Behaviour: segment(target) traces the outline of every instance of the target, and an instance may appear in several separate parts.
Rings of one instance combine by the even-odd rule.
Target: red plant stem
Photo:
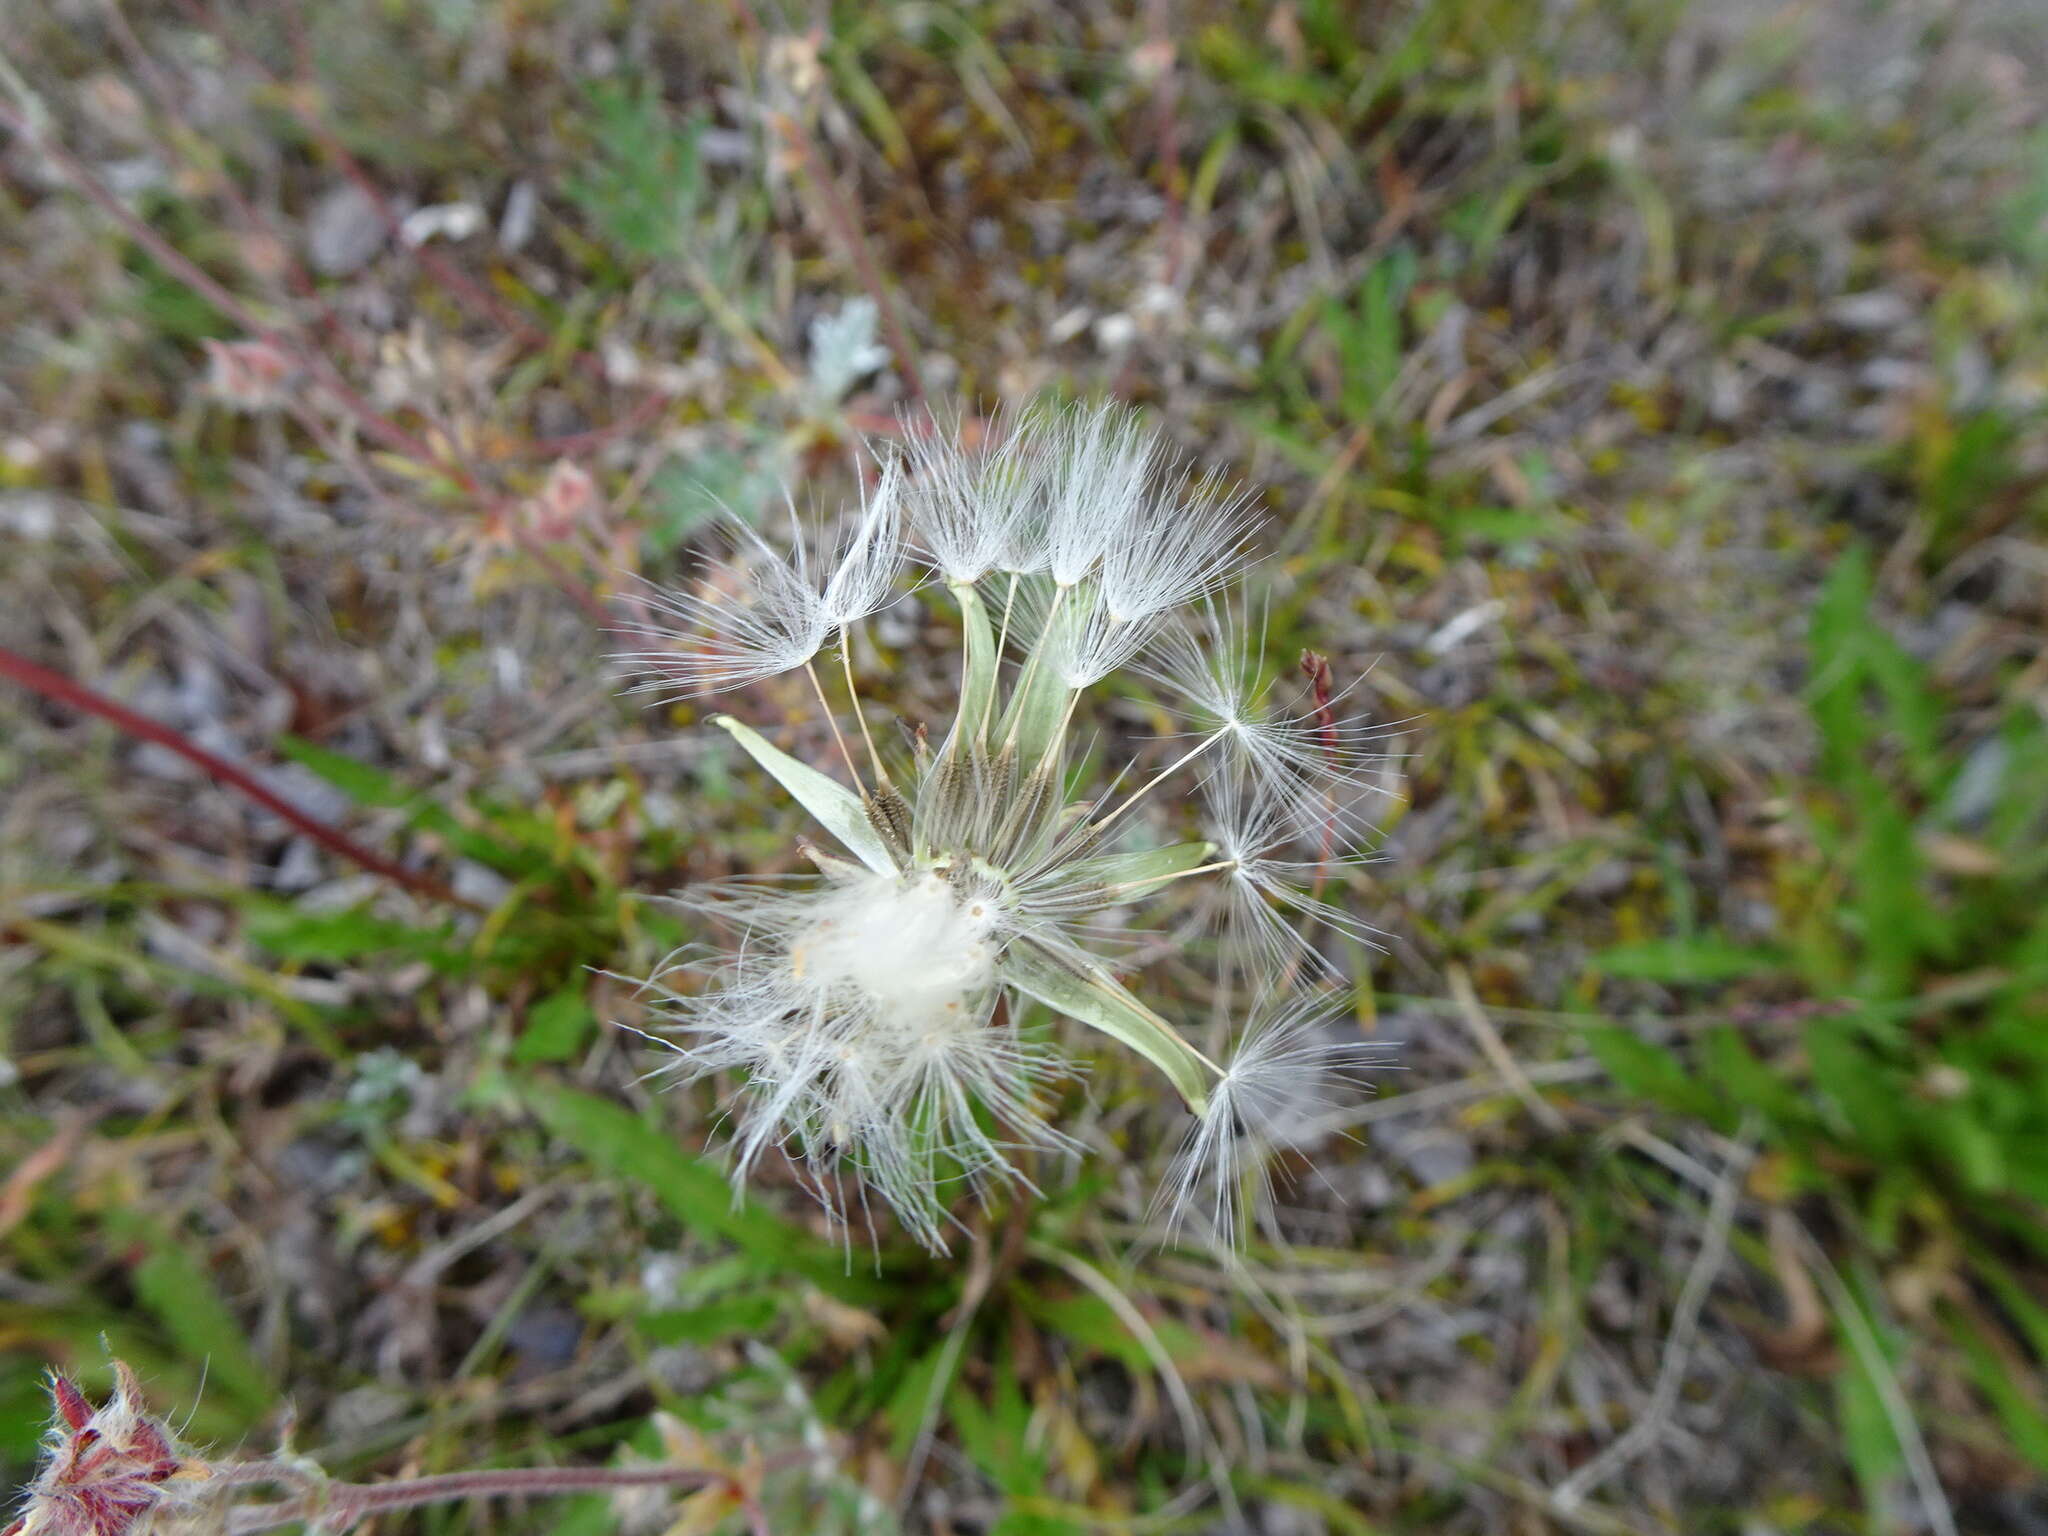
[[[698,1488],[718,1485],[728,1481],[717,1474],[695,1469],[648,1467],[640,1468],[527,1468],[457,1472],[378,1484],[334,1483],[307,1497],[235,1509],[229,1515],[224,1529],[239,1536],[313,1519],[324,1529],[345,1530],[374,1514],[467,1497],[571,1494],[649,1487]]]
[[[272,813],[326,849],[422,897],[476,911],[482,910],[432,877],[407,868],[365,846],[280,797],[241,766],[197,744],[178,731],[9,650],[0,647],[0,676],[80,711],[109,721],[128,735],[165,748]]]

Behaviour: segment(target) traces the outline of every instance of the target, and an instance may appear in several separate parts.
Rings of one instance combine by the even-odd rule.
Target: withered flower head
[[[212,1475],[205,1463],[181,1449],[167,1429],[145,1411],[139,1383],[125,1363],[114,1361],[116,1387],[113,1397],[97,1410],[71,1380],[53,1371],[48,1379],[55,1410],[42,1471],[29,1487],[27,1504],[0,1536],[121,1536],[141,1530],[146,1519],[163,1506],[181,1502],[184,1486]]]

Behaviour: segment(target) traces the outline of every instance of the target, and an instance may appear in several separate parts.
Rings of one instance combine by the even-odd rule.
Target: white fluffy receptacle
[[[1041,1116],[1036,1094],[1059,1063],[995,1015],[1004,911],[988,884],[929,868],[898,875],[860,872],[802,894],[775,894],[742,904],[757,946],[745,982],[731,982],[690,1010],[687,1044],[670,1042],[699,1074],[741,1067],[749,1078],[738,1145],[743,1169],[771,1146],[782,1146],[808,1168],[820,1195],[835,1209],[833,1164],[847,1156],[919,1239],[941,1248],[948,1187],[1020,1178],[1004,1147],[1063,1145]]]
[[[848,987],[858,994],[883,1026],[911,1030],[944,1022],[978,1004],[985,1010],[995,974],[995,907],[986,896],[962,892],[936,870],[904,876],[870,875],[823,893],[810,926],[791,939],[790,968],[798,987],[826,994]]]

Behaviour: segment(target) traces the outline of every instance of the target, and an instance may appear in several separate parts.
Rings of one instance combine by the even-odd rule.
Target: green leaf
[[[1675,984],[1715,982],[1765,974],[1784,969],[1785,961],[1775,950],[1744,946],[1713,939],[1676,938],[1613,947],[1593,957],[1592,966],[1610,976]]]
[[[716,1300],[694,1307],[656,1311],[642,1315],[635,1323],[640,1334],[662,1346],[683,1343],[705,1344],[739,1336],[763,1334],[776,1319],[782,1309],[782,1298],[772,1291],[756,1292]]]
[[[247,936],[273,956],[286,960],[348,962],[372,955],[397,952],[452,964],[459,958],[450,949],[451,930],[444,925],[423,929],[404,922],[376,917],[365,908],[328,912],[301,913],[287,907],[252,906],[247,919]]]
[[[391,808],[407,805],[418,793],[402,785],[387,773],[299,738],[287,736],[279,740],[276,748],[282,756],[306,768],[363,807]]]
[[[1882,1510],[1891,1503],[1895,1482],[1904,1470],[1904,1453],[1884,1403],[1884,1391],[1875,1373],[1889,1369],[1885,1341],[1860,1303],[1847,1295],[1841,1297],[1863,1315],[1851,1318],[1838,1311],[1833,1317],[1846,1366],[1837,1379],[1837,1400],[1845,1449],[1869,1510]]]
[[[2048,1473],[2048,1416],[2037,1381],[2031,1381],[2024,1370],[2011,1370],[1983,1333],[1960,1312],[1951,1308],[1944,1310],[1950,1329],[1965,1353],[1978,1386],[2003,1421],[2014,1447],[2038,1469]]]
[[[572,985],[548,996],[529,1009],[526,1026],[512,1052],[512,1061],[522,1064],[566,1061],[577,1054],[595,1023],[595,1016],[580,985]]]
[[[147,1253],[131,1272],[131,1282],[139,1298],[190,1362],[204,1367],[209,1384],[227,1393],[252,1417],[271,1402],[272,1390],[267,1375],[226,1302],[222,1299],[205,1267],[171,1233],[152,1229],[146,1233]]]
[[[1116,1360],[1140,1376],[1154,1374],[1159,1366],[1144,1342],[1135,1336],[1121,1317],[1099,1296],[1083,1291],[1053,1297],[1032,1289],[1019,1296],[1025,1311],[1045,1328],[1086,1349]],[[1174,1363],[1189,1366],[1198,1365],[1210,1352],[1199,1335],[1185,1325],[1168,1318],[1148,1318],[1156,1337]]]
[[[957,1378],[966,1349],[948,1334],[909,1364],[894,1384],[883,1410],[891,1432],[890,1456],[900,1464],[907,1456],[935,1400],[942,1403]]]
[[[1850,1133],[1876,1153],[1888,1157],[1902,1151],[1905,1129],[1904,1117],[1911,1103],[1896,1075],[1883,1065],[1851,1020],[1839,1017],[1816,1020],[1807,1030],[1805,1043],[1815,1085],[1833,1103]]]
[[[1864,648],[1869,626],[1867,610],[1872,584],[1868,552],[1857,544],[1838,558],[1815,601],[1809,628],[1810,675],[1809,705],[1823,742],[1823,775],[1837,786],[1862,769],[1863,751],[1872,731],[1869,713],[1863,708]]]
[[[1199,1114],[1206,1106],[1208,1084],[1217,1074],[1169,1024],[1145,1006],[1098,966],[1077,967],[1028,941],[1012,942],[999,964],[1000,977],[1011,986],[1060,1013],[1108,1035],[1148,1059],[1166,1075],[1192,1111]]]
[[[1706,1032],[1701,1041],[1700,1061],[1703,1074],[1726,1099],[1746,1109],[1756,1110],[1768,1123],[1780,1127],[1796,1127],[1812,1119],[1806,1104],[1786,1080],[1757,1058],[1735,1026],[1721,1025]]]
[[[897,874],[897,865],[869,817],[859,796],[834,780],[772,746],[755,731],[729,716],[719,715],[710,722],[729,733],[757,763],[791,793],[806,810],[869,869],[880,874]]]
[[[1867,995],[1880,999],[1899,999],[1911,995],[1919,958],[1945,947],[1946,933],[1940,909],[1926,886],[1912,823],[1893,798],[1872,781],[1861,798],[1861,828],[1853,850],[1853,903],[1863,942],[1862,985]]]
[[[522,1096],[548,1129],[606,1171],[644,1185],[691,1231],[729,1241],[770,1275],[794,1272],[836,1295],[852,1300],[868,1299],[881,1287],[878,1280],[849,1273],[846,1257],[763,1208],[739,1206],[727,1177],[708,1161],[685,1152],[664,1133],[617,1104],[564,1086],[537,1081],[524,1085]]]
[[[1724,1120],[1728,1106],[1720,1104],[1703,1086],[1692,1079],[1674,1054],[1645,1040],[1629,1029],[1611,1025],[1587,1025],[1583,1030],[1587,1045],[1612,1079],[1621,1087],[1638,1096],[1679,1111]]]

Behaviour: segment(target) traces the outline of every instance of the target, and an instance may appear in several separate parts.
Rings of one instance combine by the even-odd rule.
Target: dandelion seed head
[[[845,675],[850,722],[785,721],[776,742],[728,717],[734,739],[843,846],[806,849],[816,876],[700,885],[677,903],[704,936],[666,962],[650,987],[649,1036],[668,1049],[667,1075],[728,1084],[734,1177],[782,1155],[830,1211],[878,1197],[927,1248],[944,1250],[959,1199],[1028,1181],[1031,1152],[1078,1150],[1050,1118],[1054,1085],[1080,1075],[1071,1035],[1085,1027],[1144,1055],[1200,1112],[1168,1180],[1169,1205],[1182,1214],[1261,1167],[1289,1093],[1320,1092],[1335,1056],[1314,1046],[1330,1007],[1297,1002],[1301,984],[1332,970],[1326,936],[1372,941],[1352,906],[1350,806],[1365,778],[1364,736],[1337,717],[1325,669],[1306,703],[1278,704],[1249,602],[1218,592],[1244,570],[1252,504],[1212,478],[1190,480],[1131,411],[1109,405],[1017,412],[965,449],[943,432],[909,430],[861,502],[827,530],[798,530],[786,554],[753,529],[730,529],[684,592],[657,596],[637,662],[655,687],[722,690],[793,669],[900,595],[909,551],[951,590],[963,636],[952,719],[885,721]],[[1122,979],[1150,955],[1198,956],[1183,942],[1217,916],[1226,941],[1199,951],[1217,966],[1217,994],[1268,998],[1224,1069]],[[1131,669],[1197,728],[1119,763],[1124,723],[1096,750],[1086,690]],[[1069,1019],[1068,1034],[1043,1031],[1047,1012]]]

